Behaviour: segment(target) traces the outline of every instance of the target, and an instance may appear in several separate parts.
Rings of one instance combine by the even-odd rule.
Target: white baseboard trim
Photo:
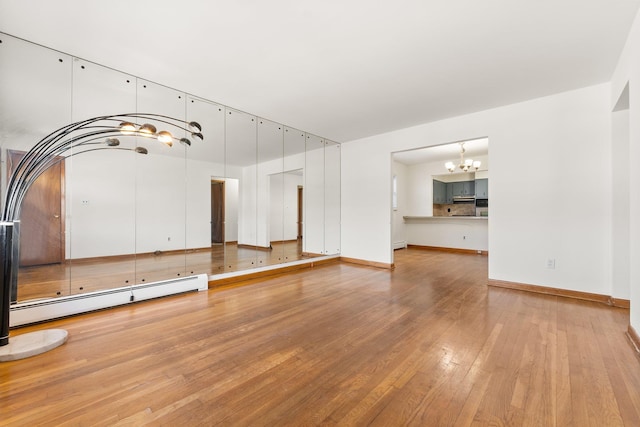
[[[208,289],[208,278],[206,274],[165,281],[130,286],[43,300],[36,300],[15,304],[10,307],[10,327],[19,326],[106,308],[191,291],[200,291]]]

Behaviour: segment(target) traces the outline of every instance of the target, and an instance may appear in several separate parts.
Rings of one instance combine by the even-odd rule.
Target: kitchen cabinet
[[[475,192],[476,198],[488,199],[488,179],[479,179],[475,180]]]
[[[453,202],[453,183],[447,183],[446,186],[446,204],[452,204]]]
[[[446,202],[446,184],[437,180],[433,180],[433,204],[442,204]]]
[[[475,193],[475,181],[461,181],[452,183],[453,184],[452,195],[453,197],[464,196],[473,196]]]

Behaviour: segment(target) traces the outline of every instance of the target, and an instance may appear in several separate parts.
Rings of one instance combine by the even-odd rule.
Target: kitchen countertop
[[[488,220],[488,216],[403,216],[403,219],[408,220]]]

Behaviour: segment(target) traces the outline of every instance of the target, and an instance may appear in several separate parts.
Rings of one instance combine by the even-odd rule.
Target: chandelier
[[[452,173],[458,168],[464,172],[468,172],[472,167],[477,171],[481,165],[481,161],[475,161],[471,159],[464,159],[465,148],[464,147],[464,141],[460,143],[460,160],[458,165],[456,166],[454,162],[450,161],[445,164],[445,166],[448,170],[448,171]]]

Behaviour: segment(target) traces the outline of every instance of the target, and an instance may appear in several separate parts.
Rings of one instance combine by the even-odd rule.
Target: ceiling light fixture
[[[445,167],[452,173],[458,168],[464,172],[468,172],[472,167],[477,171],[481,165],[481,161],[475,161],[471,159],[464,159],[465,148],[464,147],[465,142],[460,142],[460,160],[458,165],[456,166],[454,162],[450,161],[445,164]]]

